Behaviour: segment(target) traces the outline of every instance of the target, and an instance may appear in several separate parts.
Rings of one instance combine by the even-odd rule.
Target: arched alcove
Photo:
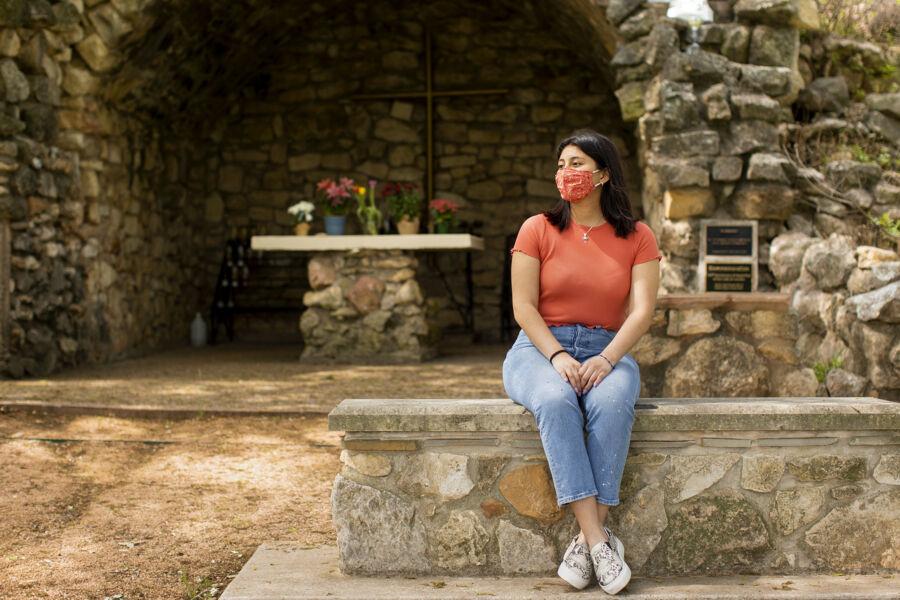
[[[433,194],[462,202],[461,220],[479,224],[487,246],[473,256],[475,327],[480,340],[498,339],[505,238],[528,216],[550,206],[558,195],[553,182],[555,143],[577,127],[593,127],[615,140],[623,153],[635,208],[640,211],[640,179],[630,125],[622,123],[608,53],[615,48],[614,31],[593,2],[432,2],[416,4],[385,0],[379,2],[299,3],[295,6],[242,3],[151,4],[142,8],[142,17],[109,48],[117,63],[97,77],[94,95],[111,111],[140,131],[130,143],[144,144],[151,134],[158,142],[159,172],[148,188],[162,206],[178,206],[167,218],[190,224],[179,235],[170,230],[170,243],[187,250],[192,259],[153,267],[176,278],[187,275],[178,288],[191,291],[173,304],[179,325],[211,301],[223,240],[236,230],[272,234],[290,234],[292,221],[285,209],[296,200],[312,198],[317,179],[347,175],[358,180],[415,182],[428,189],[428,117],[425,99],[402,94],[426,90],[426,40],[430,38],[434,92],[492,90],[487,94],[434,97],[433,104]],[[418,277],[426,296],[435,298],[436,321],[445,329],[461,325],[462,319],[447,295],[447,283],[460,299],[465,295],[462,254],[436,256],[446,284],[423,259]],[[304,255],[282,256],[278,286],[261,292],[298,303],[306,288]],[[264,320],[297,336],[296,315],[272,315]],[[397,93],[397,98],[368,98],[364,96]],[[349,234],[360,231],[351,214]]]

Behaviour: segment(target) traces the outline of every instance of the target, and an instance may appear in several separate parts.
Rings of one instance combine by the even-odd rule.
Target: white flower
[[[304,200],[297,203],[289,207],[287,210],[290,214],[296,217],[300,220],[303,220],[309,222],[313,220],[313,214],[315,206],[312,202]]]

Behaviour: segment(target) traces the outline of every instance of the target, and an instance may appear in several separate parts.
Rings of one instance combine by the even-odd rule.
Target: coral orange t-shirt
[[[582,240],[582,234],[589,229],[570,220],[569,226],[562,233],[541,213],[527,218],[521,226],[511,252],[520,251],[540,260],[540,289],[538,310],[547,325],[579,324],[591,327],[601,326],[616,332],[624,321],[631,285],[632,266],[647,261],[662,258],[654,235],[648,224],[638,221],[635,230],[625,238],[617,237],[613,226],[608,221],[590,230],[588,243]]]

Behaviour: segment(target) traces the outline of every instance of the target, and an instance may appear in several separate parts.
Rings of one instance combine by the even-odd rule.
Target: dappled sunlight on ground
[[[191,579],[203,576],[223,589],[260,542],[279,539],[313,546],[334,541],[329,504],[332,483],[339,466],[339,435],[328,431],[325,417],[255,417],[172,420],[50,416],[24,413],[0,414],[0,476],[4,489],[0,499],[0,589],[4,600],[42,598],[100,598],[122,594],[127,598],[180,598],[184,589],[179,570]]]
[[[206,409],[297,410],[326,413],[344,398],[463,398],[504,397],[501,369],[507,345],[451,345],[442,349],[444,356],[418,364],[392,365],[345,365],[309,364],[299,360],[299,349],[292,345],[266,345],[233,343],[199,349],[183,348],[108,364],[73,368],[47,378],[0,381],[0,399],[10,402],[32,402],[52,404]]]

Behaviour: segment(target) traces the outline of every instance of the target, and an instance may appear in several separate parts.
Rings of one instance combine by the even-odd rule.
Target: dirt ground
[[[292,344],[229,343],[198,349],[187,347],[103,365],[76,367],[46,378],[0,381],[0,599],[7,600],[55,598],[112,600],[216,598],[263,541],[287,540],[311,546],[336,543],[329,507],[332,482],[339,468],[339,433],[327,431],[327,412],[345,398],[503,398],[501,366],[507,346],[445,343],[438,359],[410,365],[318,365],[299,360],[299,348]],[[3,408],[3,404],[26,402],[62,406],[115,407],[155,409],[301,411],[305,416],[218,416],[178,419],[81,416]]]
[[[56,598],[87,599],[177,599],[217,597],[262,541],[289,540],[311,546],[335,542],[328,504],[332,483],[339,466],[339,434],[328,431],[325,416],[208,418],[173,421],[100,417],[54,416],[17,412],[0,415],[0,595],[5,600]]]
[[[60,403],[93,406],[122,406],[142,408],[168,408],[289,410],[326,413],[344,398],[486,398],[505,397],[502,381],[502,361],[509,344],[479,345],[452,341],[441,347],[442,356],[419,364],[395,365],[315,365],[299,359],[299,348],[292,344],[272,344],[230,343],[196,349],[187,347],[103,365],[72,368],[45,378],[0,381],[0,402]]]

